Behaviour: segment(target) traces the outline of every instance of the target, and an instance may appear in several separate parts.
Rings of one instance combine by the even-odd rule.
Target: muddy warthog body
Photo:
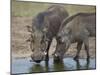
[[[32,56],[31,54],[32,59],[36,62],[39,62],[45,58],[45,60],[48,60],[48,52],[50,45],[52,41],[52,38],[57,36],[55,35],[58,33],[61,23],[68,15],[67,11],[61,6],[57,5],[54,5],[50,7],[46,10],[47,11],[41,12],[38,14],[37,15],[33,20],[32,26],[31,39],[31,43],[30,45],[33,52]]]
[[[62,24],[58,34],[57,37],[57,44],[56,49],[54,53],[55,60],[60,59],[62,59],[65,53],[68,49],[72,42],[73,43],[77,42],[77,53],[74,59],[77,60],[78,57],[83,43],[84,43],[86,52],[87,54],[87,59],[89,59],[89,37],[91,36],[95,36],[96,34],[96,13],[80,13],[76,14],[72,16],[65,19]]]

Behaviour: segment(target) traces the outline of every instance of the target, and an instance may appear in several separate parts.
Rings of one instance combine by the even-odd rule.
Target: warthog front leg
[[[45,61],[48,61],[49,59],[49,49],[52,41],[51,39],[48,43],[48,45],[47,50],[46,48],[47,54],[45,56]]]
[[[77,53],[75,57],[74,56],[74,60],[78,60],[79,55],[83,42],[81,41],[80,40],[77,44]]]

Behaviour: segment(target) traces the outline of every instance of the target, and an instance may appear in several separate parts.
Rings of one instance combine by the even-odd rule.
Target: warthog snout
[[[66,50],[66,43],[62,42],[59,40],[57,40],[56,50],[55,51],[53,55],[54,59],[54,61],[62,61]]]
[[[34,62],[39,63],[43,60],[43,56],[42,55],[38,55],[32,54],[31,57]]]
[[[32,55],[31,56],[32,60],[37,63],[39,63],[43,60],[45,60],[45,57],[47,53],[44,51],[45,52],[39,51],[35,52],[34,51]]]

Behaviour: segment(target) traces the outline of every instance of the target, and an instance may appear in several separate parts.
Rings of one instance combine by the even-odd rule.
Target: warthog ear
[[[32,32],[32,27],[30,26],[26,26],[28,31],[28,32]]]

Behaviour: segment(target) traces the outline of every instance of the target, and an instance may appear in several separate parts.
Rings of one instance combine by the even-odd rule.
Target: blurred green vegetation
[[[52,4],[48,3],[43,3],[39,2],[41,3],[37,2],[26,2],[22,1],[12,0],[12,6],[11,7],[12,11],[11,9],[12,15],[13,16],[27,17],[25,16],[29,17],[30,16],[34,16],[40,12],[41,12],[47,9],[49,6],[54,5],[54,2],[53,4],[51,3]],[[96,11],[96,7],[95,6],[85,5],[77,5],[67,4],[63,4],[65,8],[69,13],[70,15],[74,14],[78,12],[95,12]]]

